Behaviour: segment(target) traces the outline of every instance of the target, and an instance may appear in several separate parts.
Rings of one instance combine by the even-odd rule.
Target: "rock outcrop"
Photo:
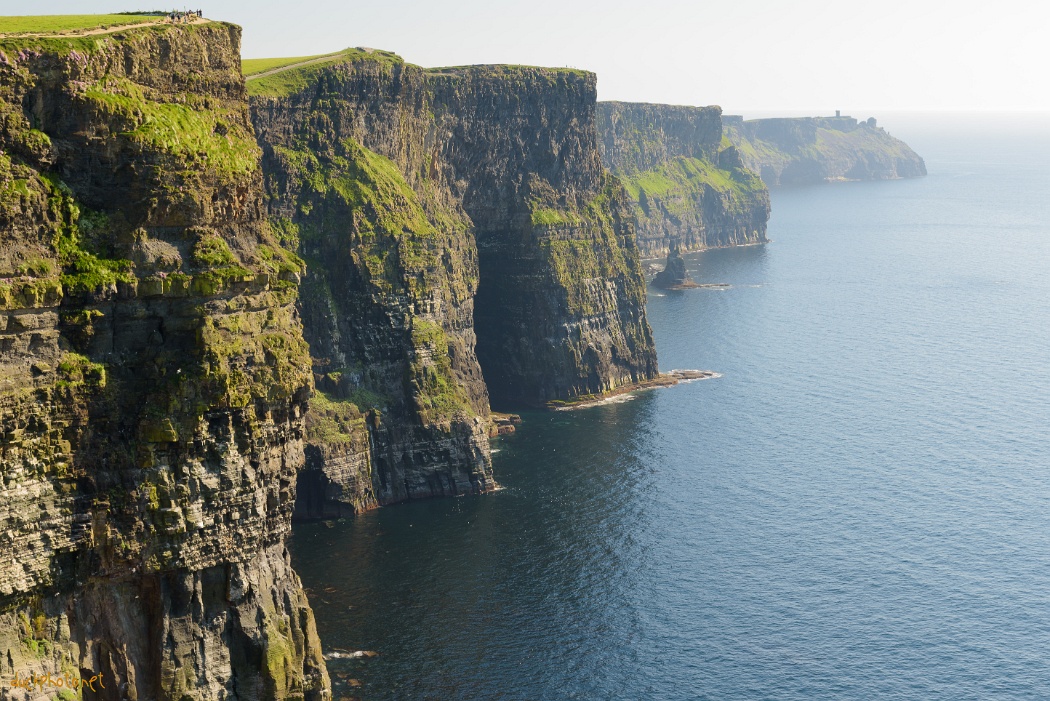
[[[681,258],[677,241],[672,241],[664,269],[657,273],[653,281],[653,285],[658,288],[672,290],[697,287],[696,283],[688,277],[685,261]]]
[[[4,698],[42,698],[59,692],[53,687],[25,690],[9,684],[15,676],[103,677],[94,699],[326,699],[329,683],[309,604],[284,550],[294,502],[296,474],[304,459],[304,415],[312,386],[308,353],[294,305],[302,262],[279,246],[264,216],[260,163],[239,68],[239,28],[215,23],[192,27],[151,27],[85,38],[0,40],[0,496],[0,522],[5,543],[0,558],[0,672]]]
[[[694,107],[637,103],[603,102],[598,104],[598,119],[602,159],[606,166],[623,181],[632,199],[639,248],[644,256],[657,256],[668,252],[672,240],[678,241],[682,250],[693,251],[716,247],[763,243],[769,214],[769,193],[756,175],[743,164],[737,151],[723,136],[720,107]]]
[[[540,405],[550,400],[606,391],[656,374],[655,354],[644,310],[645,294],[626,192],[601,167],[596,144],[594,75],[578,71],[496,66],[425,70],[379,50],[350,50],[332,60],[249,81],[253,120],[264,155],[269,211],[286,238],[309,263],[300,303],[321,395],[307,450],[311,467],[300,478],[300,515],[325,517],[407,498],[485,490],[492,486],[487,441],[490,396],[495,405]]]
[[[878,127],[874,118],[859,122],[852,117],[780,118],[745,120],[741,117],[726,115],[723,119],[726,135],[737,149],[745,165],[759,174],[768,186],[810,184],[833,181],[856,180],[880,180],[923,176],[927,173],[924,161],[906,144]]]

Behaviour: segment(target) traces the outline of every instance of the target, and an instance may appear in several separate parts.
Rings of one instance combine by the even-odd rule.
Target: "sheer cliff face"
[[[765,242],[766,223],[769,216],[769,194],[756,175],[743,164],[736,149],[723,138],[720,108],[612,102],[598,103],[598,123],[602,160],[609,169],[621,179],[632,199],[639,246],[643,255],[656,256],[666,253],[672,241],[677,241],[682,251]]]
[[[493,66],[429,71],[442,159],[475,227],[480,265],[480,281],[476,302],[479,358],[496,405],[531,405],[611,390],[624,384],[653,377],[657,372],[655,353],[644,309],[645,295],[629,204],[622,186],[603,171],[597,147],[595,75],[579,71]]]
[[[385,55],[361,53],[358,61],[316,72],[304,90],[290,97],[252,97],[253,117],[264,157],[271,216],[309,263],[300,303],[320,388],[311,422],[309,462],[314,470],[304,473],[300,516],[325,517],[404,499],[485,491],[493,487],[487,435],[488,395],[475,352],[474,300],[477,284],[477,257],[470,222],[443,178],[434,151],[433,123],[422,72]]]
[[[877,126],[874,119],[860,122],[850,117],[806,118],[776,118],[744,121],[740,116],[725,116],[725,131],[730,141],[737,147],[745,164],[760,175],[768,186],[809,184],[841,180],[880,180],[924,176],[926,172],[924,161],[912,149]]]
[[[271,217],[309,263],[300,304],[322,394],[314,403],[307,462],[316,469],[302,474],[301,515],[328,516],[406,498],[483,490],[491,487],[486,429],[490,391],[497,404],[531,404],[602,391],[656,374],[655,352],[644,312],[644,291],[625,192],[602,171],[596,147],[594,76],[571,71],[493,67],[425,71],[384,52],[350,51],[343,60],[285,75],[286,84],[250,83],[253,122],[263,151]]]
[[[599,138],[603,163],[614,173],[634,173],[652,170],[678,157],[712,160],[722,148],[721,111],[719,107],[696,107],[642,103],[602,102],[598,104]]]
[[[293,507],[296,472],[303,462],[304,413],[311,386],[308,354],[294,306],[301,262],[278,247],[263,216],[259,162],[239,71],[239,29],[212,24],[193,28],[146,29],[81,39],[0,41],[0,297],[0,521],[8,541],[0,557],[0,666],[4,674],[103,674],[108,686],[99,698],[323,698],[329,685],[309,606],[283,546]]]

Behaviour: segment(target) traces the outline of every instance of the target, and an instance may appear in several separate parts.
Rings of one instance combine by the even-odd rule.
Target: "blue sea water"
[[[717,370],[723,377],[640,394],[632,401],[573,412],[529,413],[517,434],[499,442],[493,464],[502,493],[389,507],[345,523],[297,525],[291,543],[294,563],[309,588],[325,650],[375,650],[378,658],[329,660],[338,698],[390,699],[1050,699],[1050,121],[1044,116],[901,115],[879,121],[925,156],[930,174],[922,179],[775,190],[767,246],[711,251],[686,257],[694,279],[732,287],[649,293],[649,311],[662,367]]]

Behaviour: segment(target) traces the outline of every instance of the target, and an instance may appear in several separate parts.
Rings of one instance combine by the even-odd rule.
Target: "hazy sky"
[[[277,3],[254,0],[197,0],[208,17],[242,25],[244,57],[293,56],[323,53],[351,46],[368,46],[395,51],[409,61],[426,66],[478,63],[514,63],[581,67],[599,73],[599,98],[685,104],[720,104],[729,112],[830,112],[836,108],[860,116],[891,110],[1050,110],[1050,92],[1044,83],[1050,52],[1047,35],[1049,9],[1034,0],[938,1],[910,0],[793,0],[785,3],[762,0],[611,0],[602,3],[583,0],[537,0],[518,4],[493,0],[377,0],[373,1],[299,0]],[[162,3],[151,0],[44,0],[0,0],[0,14],[109,12]]]

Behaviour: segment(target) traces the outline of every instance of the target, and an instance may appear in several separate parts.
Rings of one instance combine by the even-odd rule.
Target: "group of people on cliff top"
[[[170,22],[174,24],[191,22],[196,19],[204,16],[201,9],[182,12],[176,11],[169,13],[168,18]]]

